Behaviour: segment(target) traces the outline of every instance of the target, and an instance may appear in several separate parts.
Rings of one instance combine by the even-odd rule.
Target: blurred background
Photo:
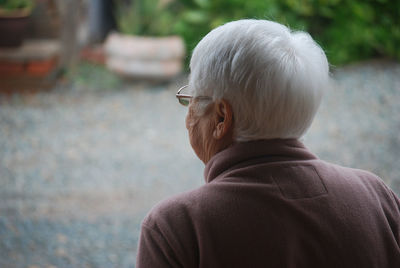
[[[191,52],[199,40],[212,29],[229,21],[245,18],[267,19],[277,21],[297,30],[308,31],[323,48],[329,58],[334,86],[327,91],[319,112],[303,142],[322,159],[342,165],[369,170],[377,174],[399,195],[400,187],[400,1],[380,0],[86,0],[0,0],[0,267],[134,267],[141,221],[152,206],[164,198],[203,185],[203,166],[191,150],[184,124],[186,109],[178,104],[175,95],[178,88],[187,83],[188,67]]]

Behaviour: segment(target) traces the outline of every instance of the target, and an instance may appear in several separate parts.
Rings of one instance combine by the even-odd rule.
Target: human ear
[[[227,136],[231,132],[233,125],[233,119],[232,108],[228,101],[223,99],[216,102],[215,105],[216,118],[215,127],[213,133],[213,137],[218,140],[219,140]]]

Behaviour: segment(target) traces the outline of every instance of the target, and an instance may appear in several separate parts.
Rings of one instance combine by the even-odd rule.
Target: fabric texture
[[[197,189],[172,197],[160,203],[153,208],[143,221],[137,257],[137,268],[150,267],[291,267],[364,267],[400,267],[400,202],[396,195],[375,175],[366,171],[347,168],[324,162],[308,151],[299,140],[266,140],[242,143],[238,143],[217,154],[207,164],[204,172],[206,184]]]

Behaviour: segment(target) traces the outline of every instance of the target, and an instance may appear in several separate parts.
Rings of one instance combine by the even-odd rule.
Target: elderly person
[[[291,32],[287,27],[271,21],[261,20],[238,20],[216,28],[203,38],[194,50],[190,64],[191,72],[189,84],[176,94],[181,104],[188,105],[186,122],[191,144],[196,154],[206,164],[204,174],[206,183],[199,188],[170,198],[155,206],[143,221],[137,257],[137,267],[328,267],[400,267],[400,223],[399,198],[375,175],[366,171],[342,167],[322,161],[309,151],[299,140],[309,127],[319,106],[324,90],[329,87],[329,71],[327,59],[323,51],[306,32]]]

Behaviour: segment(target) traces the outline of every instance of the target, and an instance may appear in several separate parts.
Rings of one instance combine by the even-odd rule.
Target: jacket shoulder
[[[198,204],[199,199],[201,199],[204,194],[205,186],[198,187],[199,188],[178,194],[174,195],[163,200],[156,204],[149,212],[144,219],[142,224],[152,228],[158,229],[173,222],[175,224],[180,221],[185,222],[189,221],[195,208]]]

